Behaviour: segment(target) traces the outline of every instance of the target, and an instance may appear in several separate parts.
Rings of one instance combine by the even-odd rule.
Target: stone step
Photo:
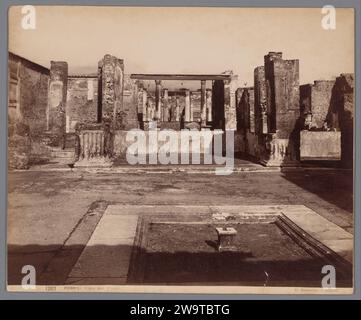
[[[54,147],[51,151],[51,157],[54,158],[73,158],[75,154],[75,150],[73,149],[56,149]]]
[[[55,158],[51,159],[50,163],[56,164],[60,165],[65,166],[68,164],[73,164],[75,162],[73,157],[69,158]]]
[[[73,133],[67,133],[65,136],[65,148],[74,148],[75,146],[76,135]]]

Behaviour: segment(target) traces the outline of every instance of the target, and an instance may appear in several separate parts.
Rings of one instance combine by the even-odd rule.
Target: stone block
[[[300,160],[341,160],[341,132],[333,131],[312,131],[302,130],[300,133]]]
[[[237,233],[237,232],[234,228],[230,227],[217,227],[216,230],[218,237],[218,251],[232,251],[236,250],[236,248],[234,244],[234,240]]]

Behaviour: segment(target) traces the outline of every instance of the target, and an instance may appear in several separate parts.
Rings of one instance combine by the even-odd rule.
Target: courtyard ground
[[[349,232],[353,234],[353,173],[347,170],[317,169],[312,168],[281,172],[271,171],[238,172],[228,176],[217,176],[213,173],[161,172],[146,173],[88,172],[79,170],[47,171],[29,171],[9,172],[8,180],[8,284],[21,284],[21,268],[25,265],[34,265],[37,271],[37,278],[44,283],[60,283],[65,280],[95,229],[107,204],[144,205],[198,205],[209,206],[246,205],[304,205]],[[74,244],[69,251],[61,251],[65,244],[70,245]]]

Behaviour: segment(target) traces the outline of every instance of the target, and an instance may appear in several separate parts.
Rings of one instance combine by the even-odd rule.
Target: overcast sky
[[[285,9],[231,8],[138,8],[116,7],[52,7],[48,6],[36,7],[36,30],[22,30],[21,25],[21,7],[11,7],[9,14],[9,50],[28,59],[48,67],[51,60],[68,61],[70,73],[96,72],[98,62],[107,52],[125,60],[125,73],[220,73],[226,70],[231,70],[238,75],[240,84],[253,85],[253,71],[255,67],[263,64],[263,56],[270,51],[282,51],[284,59],[300,59],[300,82],[305,83],[320,79],[328,79],[345,72],[354,72],[354,17],[352,9],[337,9],[336,22],[336,30],[325,30],[321,28],[321,9]]]

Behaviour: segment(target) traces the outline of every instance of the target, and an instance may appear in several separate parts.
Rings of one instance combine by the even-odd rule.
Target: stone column
[[[236,130],[237,128],[236,115],[236,99],[235,94],[236,88],[237,76],[230,76],[230,79],[224,81],[224,101],[225,123],[225,130]]]
[[[50,133],[55,135],[57,138],[61,139],[65,133],[66,127],[66,113],[65,115],[66,108],[67,86],[68,70],[68,66],[67,62],[57,61],[51,61],[50,74],[49,90],[49,94],[47,112],[47,129]]]
[[[206,82],[207,81],[203,80],[201,82],[201,126],[204,127],[206,126],[206,122],[207,116],[206,111]]]
[[[190,122],[191,120],[191,109],[190,96],[190,92],[187,88],[185,91],[185,122]]]
[[[156,85],[155,92],[155,96],[156,112],[157,118],[160,122],[162,119],[161,101],[161,80],[157,80],[155,81]]]
[[[143,122],[148,121],[149,121],[148,117],[147,102],[147,92],[143,87],[142,96],[142,118]]]
[[[168,89],[165,88],[163,91],[163,121],[165,122],[169,122],[170,120],[169,104],[168,101]]]
[[[212,122],[212,91],[211,89],[207,89],[206,92],[206,108],[207,122]]]
[[[194,107],[192,99],[192,92],[190,92],[189,100],[190,102],[189,101],[190,105],[190,122],[193,122],[194,120]]]
[[[101,81],[100,86],[101,92],[101,96],[100,100],[101,102],[100,115],[98,115],[98,121],[109,120],[115,127],[120,124],[119,112],[123,110],[123,101],[124,79],[124,65],[123,60],[117,58],[108,54],[98,63],[99,74]]]
[[[176,112],[175,119],[176,121],[180,121],[180,111],[179,98],[180,97],[176,96]]]

